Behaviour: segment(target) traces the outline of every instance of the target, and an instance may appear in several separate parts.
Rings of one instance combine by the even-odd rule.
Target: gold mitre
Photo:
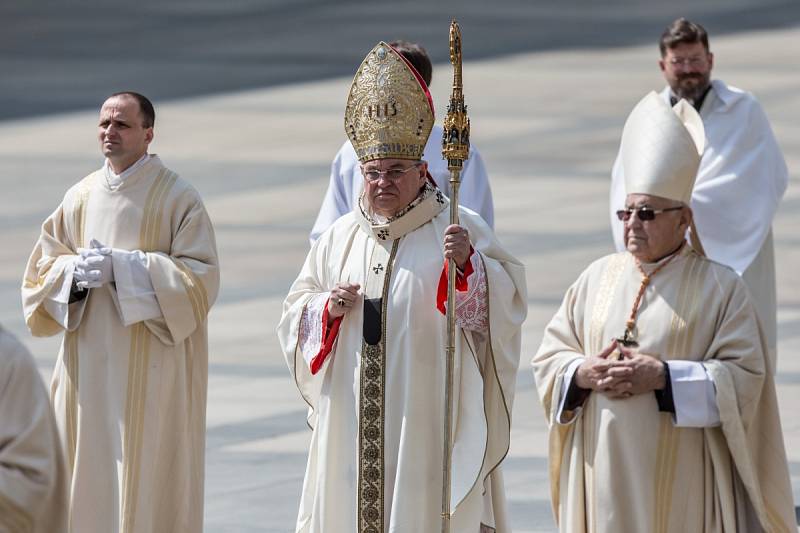
[[[695,109],[683,99],[672,108],[655,92],[650,92],[635,107],[625,123],[621,141],[622,162],[625,179],[626,194],[647,194],[679,201],[689,205],[705,143],[705,133],[701,118]]]
[[[417,72],[404,57],[385,42],[380,42],[368,54],[359,68],[352,83],[348,98],[344,122],[346,132],[356,152],[358,159],[363,163],[371,160],[390,158],[417,160],[421,158],[434,122],[433,104],[425,83]]]

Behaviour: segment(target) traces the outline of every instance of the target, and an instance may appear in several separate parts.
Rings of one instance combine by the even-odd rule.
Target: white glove
[[[112,249],[103,245],[95,239],[90,240],[90,248],[79,248],[78,251],[80,255],[75,264],[75,269],[73,278],[76,282],[76,286],[82,289],[97,288],[102,286],[114,280],[112,253]]]

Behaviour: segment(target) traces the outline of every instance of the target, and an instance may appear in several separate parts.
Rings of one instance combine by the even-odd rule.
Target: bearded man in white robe
[[[0,325],[0,533],[63,533],[67,531],[66,470],[55,421],[46,391],[33,358],[26,348]]]
[[[110,96],[100,110],[98,137],[106,163],[70,189],[54,213],[46,219],[25,271],[22,294],[25,321],[35,337],[65,333],[51,384],[51,394],[70,475],[70,532],[170,533],[177,531],[202,531],[207,373],[207,314],[217,295],[219,276],[215,239],[211,222],[197,191],[147,151],[153,136],[155,113],[147,97],[127,91]]]
[[[660,96],[672,105],[682,98],[690,102],[702,118],[705,127],[706,143],[691,201],[697,231],[701,234],[705,253],[709,258],[731,267],[743,278],[750,291],[765,333],[773,368],[776,362],[777,342],[777,313],[774,251],[771,225],[788,183],[788,171],[782,154],[763,109],[752,94],[711,78],[714,56],[710,51],[707,32],[702,26],[681,18],[674,21],[664,32],[660,40],[660,68],[668,84]],[[620,153],[613,167],[610,208],[614,240],[618,251],[625,250],[621,225],[616,223],[615,211],[623,205],[625,176]]]
[[[452,438],[451,532],[509,531],[500,463],[508,451],[510,420],[520,345],[520,327],[527,310],[524,267],[503,249],[485,222],[472,211],[461,210],[459,225],[449,225],[448,200],[428,177],[426,163],[420,159],[434,119],[428,88],[408,62],[390,46],[381,42],[369,53],[355,77],[348,100],[345,129],[361,159],[364,191],[357,208],[337,221],[315,242],[286,300],[277,335],[297,387],[310,408],[308,421],[313,433],[296,531],[305,533],[410,531],[432,533],[441,531],[445,355],[447,340],[445,261],[452,257],[459,268]]]
[[[616,214],[622,222],[627,250],[598,260],[588,267],[568,290],[561,307],[547,327],[533,366],[537,387],[549,423],[550,477],[553,508],[561,532],[723,532],[796,531],[791,489],[770,359],[763,330],[743,281],[732,269],[704,257],[684,239],[692,220],[690,200],[704,139],[701,117],[685,100],[672,109],[653,91],[636,106],[624,127],[622,160],[626,179],[626,206]]]
[[[348,213],[357,207],[358,200],[363,190],[363,178],[360,168],[360,162],[351,142],[347,139],[337,153],[331,165],[330,182],[315,223],[310,234],[311,244],[340,217]],[[481,155],[475,146],[470,146],[468,159],[464,162],[460,177],[459,204],[478,213],[490,227],[494,228],[494,215],[492,193],[486,168]],[[441,156],[442,126],[434,125],[425,146],[422,158],[428,165],[428,171],[436,186],[446,196],[450,196],[449,172],[446,160]],[[399,40],[388,43],[395,49],[415,68],[427,86],[430,86],[433,71],[430,59],[425,49],[416,43]]]

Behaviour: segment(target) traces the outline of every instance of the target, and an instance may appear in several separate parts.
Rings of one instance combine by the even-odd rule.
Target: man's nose
[[[624,222],[625,226],[630,227],[628,228],[638,227],[642,225],[642,221],[640,220],[637,212],[632,212],[628,220]]]

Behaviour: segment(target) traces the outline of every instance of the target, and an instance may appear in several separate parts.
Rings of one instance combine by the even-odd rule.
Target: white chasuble
[[[675,259],[655,275],[644,294],[633,333],[641,352],[668,360],[701,361],[714,382],[721,426],[701,428],[675,427],[671,414],[660,412],[653,392],[615,400],[593,391],[582,407],[560,421],[555,418],[565,372],[572,361],[597,353],[622,334],[642,279],[632,256],[625,251],[594,262],[568,290],[561,307],[548,326],[533,365],[537,386],[550,426],[550,476],[553,507],[561,532],[682,532],[795,531],[792,496],[773,380],[764,337],[744,283],[732,269],[703,258],[686,245]]]
[[[437,288],[443,265],[442,239],[449,220],[447,199],[436,189],[407,213],[385,224],[370,223],[360,209],[341,218],[314,244],[286,300],[278,334],[287,362],[302,396],[310,406],[309,421],[313,433],[296,531],[306,533],[341,532],[439,532],[441,527],[442,458],[447,320],[437,309]],[[456,344],[451,507],[453,533],[477,532],[482,523],[501,532],[509,531],[500,465],[508,449],[510,418],[520,346],[520,329],[527,307],[523,266],[501,248],[487,225],[475,213],[461,211],[461,224],[468,229],[476,256],[482,263],[489,305],[488,330],[483,334],[459,328]],[[341,281],[361,284],[361,296],[342,320],[331,352],[319,370],[313,375],[298,343],[311,306]]]
[[[207,314],[217,295],[219,277],[216,247],[212,225],[196,190],[153,156],[115,188],[110,187],[102,170],[89,175],[68,191],[62,203],[43,224],[42,232],[28,263],[22,290],[26,323],[35,336],[48,336],[66,330],[51,384],[51,396],[71,475],[70,498],[70,530],[76,533],[202,531],[207,373]],[[117,292],[136,293],[120,280],[91,290],[84,300],[48,310],[44,303],[72,281],[71,262],[80,247],[86,246],[92,238],[111,248],[143,251],[160,315],[127,326],[123,324]]]

